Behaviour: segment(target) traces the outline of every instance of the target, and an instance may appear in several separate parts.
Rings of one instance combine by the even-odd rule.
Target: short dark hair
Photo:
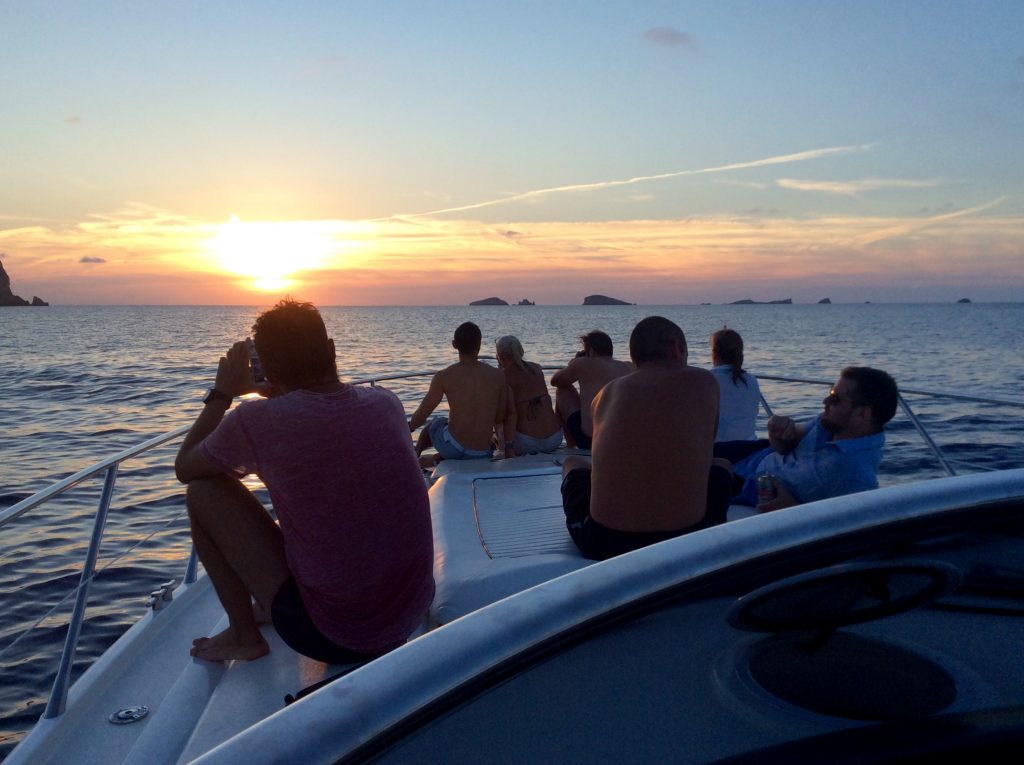
[[[881,370],[868,367],[851,367],[843,368],[840,376],[855,385],[851,395],[856,405],[866,405],[871,408],[873,423],[879,433],[895,414],[898,402],[898,391],[896,382],[889,374]]]
[[[631,358],[637,366],[652,361],[668,360],[670,353],[670,349],[677,343],[685,359],[687,348],[685,336],[681,328],[673,322],[661,316],[651,316],[640,321],[634,328],[630,336],[629,345]]]
[[[455,347],[460,353],[471,354],[479,352],[481,345],[482,336],[480,328],[474,322],[464,322],[457,327],[454,334],[453,343]]]
[[[592,351],[595,356],[613,356],[613,344],[611,338],[605,332],[597,330],[593,330],[579,337],[583,345],[584,350],[588,352]]]
[[[261,363],[272,379],[293,387],[337,378],[334,347],[329,338],[321,315],[312,303],[296,301],[288,297],[260,315],[252,326],[253,338]]]

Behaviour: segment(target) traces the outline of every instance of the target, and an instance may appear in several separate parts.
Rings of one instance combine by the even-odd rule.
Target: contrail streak
[[[818,149],[771,157],[751,161],[727,164],[707,168],[684,170],[617,180],[567,185],[529,191],[497,199],[425,212],[390,216],[390,218],[411,218],[426,217],[489,207],[507,203],[531,199],[557,193],[598,190],[662,179],[717,173],[810,160],[833,155],[869,150],[873,144],[862,144]]]
[[[872,233],[860,239],[857,243],[863,246],[872,245],[884,240],[906,235],[934,224],[982,212],[997,206],[1007,199],[1003,196],[984,204],[947,213],[940,214],[902,225],[893,227]]]

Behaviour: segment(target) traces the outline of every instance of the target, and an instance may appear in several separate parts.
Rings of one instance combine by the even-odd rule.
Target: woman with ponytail
[[[742,368],[744,358],[742,337],[734,330],[724,327],[711,335],[710,340],[713,367],[711,371],[718,382],[720,390],[719,419],[716,442],[756,439],[756,420],[761,400],[760,390],[756,377]]]

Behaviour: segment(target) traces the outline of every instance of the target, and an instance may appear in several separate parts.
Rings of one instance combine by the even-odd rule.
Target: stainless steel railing
[[[187,424],[122,451],[74,474],[0,512],[0,528],[17,518],[87,480],[104,473],[104,484],[93,525],[92,534],[78,585],[68,631],[54,683],[43,717],[52,718],[62,714],[66,705],[70,675],[87,604],[89,586],[92,580],[105,524],[121,463],[184,436],[191,427]],[[950,475],[957,474],[949,461],[904,398],[905,394],[968,402],[1000,405],[1024,408],[1024,401],[901,388],[898,403],[924,442],[935,455],[945,472]],[[379,383],[434,375],[433,370],[351,380],[352,384],[366,384],[374,386]],[[828,386],[833,380],[825,380],[772,375],[758,375],[759,380]],[[197,574],[197,558],[193,547],[186,567],[184,582],[188,584],[195,582]],[[766,413],[772,415],[771,407],[762,394],[762,400]],[[542,366],[547,371],[561,368],[557,366]]]

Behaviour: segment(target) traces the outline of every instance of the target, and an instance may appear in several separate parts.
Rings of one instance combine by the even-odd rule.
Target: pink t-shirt
[[[434,594],[432,533],[426,487],[414,452],[402,405],[394,394],[386,389],[346,385],[340,392],[320,393],[298,390],[277,398],[246,401],[231,411],[201,445],[202,455],[228,473],[240,477],[254,472],[266,485],[282,530],[288,563],[310,616],[322,633],[343,647],[371,654],[401,645],[422,620]]]

